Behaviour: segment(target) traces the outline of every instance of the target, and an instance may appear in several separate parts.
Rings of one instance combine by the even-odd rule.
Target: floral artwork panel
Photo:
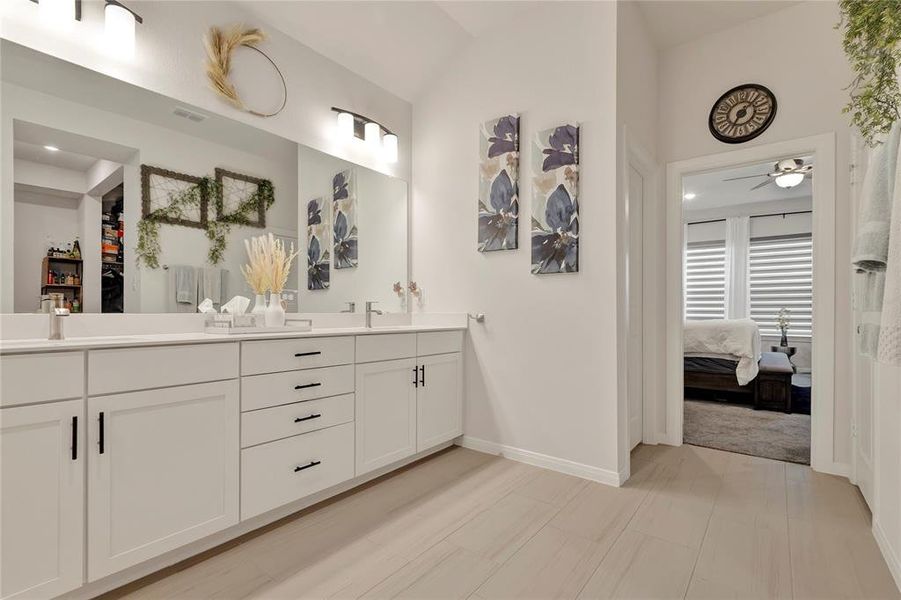
[[[316,198],[309,201],[307,207],[307,214],[308,278],[308,290],[324,290],[330,288],[330,244],[329,205],[324,198]]]
[[[532,274],[566,273],[579,272],[579,126],[566,124],[540,132],[535,136],[531,165],[533,191],[531,233],[531,270]]]
[[[490,120],[480,125],[480,148],[478,250],[484,252],[503,250],[513,250],[518,248],[519,172],[519,116],[514,114]]]
[[[333,178],[333,232],[334,266],[337,269],[355,268],[358,263],[357,199],[356,194],[356,170],[351,168],[336,174]]]

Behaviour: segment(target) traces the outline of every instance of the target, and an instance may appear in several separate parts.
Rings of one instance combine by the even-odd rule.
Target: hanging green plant
[[[856,75],[849,87],[850,101],[843,111],[848,114],[868,145],[872,146],[877,143],[877,136],[888,132],[895,121],[901,118],[901,91],[899,87],[898,74],[901,67],[901,3],[897,0],[840,0],[841,22],[836,26],[844,28],[843,46],[850,64]]]
[[[142,218],[138,224],[138,240],[136,251],[138,263],[154,269],[159,267],[159,254],[161,250],[159,239],[159,228],[161,224],[173,224],[204,229],[206,236],[210,243],[207,259],[210,264],[215,265],[223,261],[232,225],[265,227],[265,214],[274,203],[274,189],[271,181],[219,169],[215,169],[215,177],[196,177],[142,164]],[[223,182],[227,179],[233,179],[248,187],[253,185],[252,191],[243,195],[233,210],[226,214]],[[174,181],[189,185],[173,191],[170,185],[154,188],[151,181],[153,175],[168,183]],[[165,197],[165,205],[153,210],[152,189]],[[211,200],[216,211],[216,219],[210,219],[206,213]]]
[[[136,247],[137,263],[152,269],[159,268],[159,254],[161,250],[159,239],[159,229],[161,224],[183,224],[191,226],[199,226],[205,229],[208,238],[212,241],[209,257],[212,264],[216,264],[221,260],[225,243],[224,236],[219,240],[219,233],[211,233],[211,227],[216,228],[215,222],[206,219],[207,198],[219,196],[220,184],[212,178],[205,177],[201,178],[192,178],[192,185],[166,195],[167,205],[149,211],[149,189],[145,185],[143,218],[138,223],[138,241]],[[200,223],[188,220],[192,214],[201,214]],[[212,246],[222,245],[221,249],[214,251]],[[148,173],[153,173],[152,168],[148,168]]]

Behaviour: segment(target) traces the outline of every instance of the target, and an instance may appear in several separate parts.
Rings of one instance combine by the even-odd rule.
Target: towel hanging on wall
[[[893,127],[885,140],[875,148],[869,162],[861,194],[857,233],[851,262],[856,270],[854,286],[854,302],[858,317],[857,330],[857,350],[864,356],[876,358],[879,346],[889,250],[889,238],[893,204],[896,196],[901,190],[895,183],[898,175],[899,140],[901,140],[901,121]],[[899,264],[896,259],[893,266]]]

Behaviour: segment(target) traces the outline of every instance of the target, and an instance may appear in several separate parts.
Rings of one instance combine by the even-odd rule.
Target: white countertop
[[[122,347],[134,347],[204,343],[222,343],[252,340],[263,340],[339,336],[373,335],[378,334],[448,331],[459,331],[467,328],[457,326],[402,325],[373,327],[315,328],[311,331],[240,334],[209,334],[201,332],[183,333],[148,334],[114,336],[74,337],[63,340],[29,339],[0,340],[0,354],[28,353],[52,351],[98,349]]]

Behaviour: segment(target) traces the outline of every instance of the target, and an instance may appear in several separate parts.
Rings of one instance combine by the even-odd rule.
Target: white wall
[[[297,212],[297,167],[296,144],[274,137],[268,156],[262,157],[183,133],[10,84],[5,82],[2,86],[3,120],[7,126],[15,119],[26,121],[132,148],[137,152],[134,162],[125,169],[126,312],[167,312],[168,300],[167,274],[164,270],[137,269],[135,265],[136,224],[141,215],[140,198],[139,164],[147,164],[199,176],[212,176],[215,166],[272,180],[277,200],[267,213],[267,230],[234,226],[228,238],[228,248],[220,266],[229,270],[228,294],[246,293],[246,285],[238,269],[245,261],[243,239],[269,231],[296,236]],[[205,265],[209,241],[201,229],[163,225],[160,229],[160,264]]]
[[[300,312],[336,312],[347,309],[346,302],[355,302],[357,312],[364,311],[364,301],[376,301],[378,310],[400,312],[406,310],[402,301],[393,291],[393,284],[398,281],[406,287],[407,265],[407,223],[408,211],[406,182],[362,167],[356,167],[358,242],[358,266],[350,269],[335,269],[333,255],[330,276],[330,287],[326,290],[307,290],[306,206],[311,199],[323,197],[331,207],[333,175],[355,166],[342,160],[302,146],[298,152],[300,179],[299,210],[298,214],[301,250],[299,257],[301,268],[299,280]],[[327,217],[330,229],[333,225],[333,215]]]
[[[771,127],[763,134],[743,147],[793,139],[828,132],[836,132],[836,229],[835,233],[836,273],[835,368],[831,374],[835,382],[834,437],[834,463],[846,469],[850,462],[851,384],[850,372],[852,339],[850,296],[850,210],[848,169],[850,142],[848,123],[841,110],[848,98],[844,89],[852,78],[842,50],[840,33],[833,28],[839,20],[837,4],[833,2],[803,2],[772,14],[667,50],[660,55],[659,126],[658,156],[663,163],[732,150],[732,146],[718,142],[708,133],[707,118],[710,106],[726,90],[741,83],[758,82],[770,88],[778,99],[778,113]],[[661,194],[659,210],[646,212],[651,239],[665,240],[665,212]],[[647,365],[663,385],[664,365],[659,359]],[[664,273],[658,273],[652,293],[663,297],[665,286]],[[652,259],[662,264],[665,249],[661,242]],[[812,68],[779,68],[786,60]],[[657,319],[663,319],[665,306],[661,302],[657,311]]]
[[[874,370],[876,379],[873,383],[875,406],[875,439],[876,443],[874,479],[875,487],[875,506],[872,507],[874,532],[897,584],[901,589],[901,460],[901,434],[901,367],[877,363]]]
[[[585,472],[596,477],[615,477],[617,469],[616,234],[615,3],[541,3],[528,8],[516,17],[516,35],[480,37],[441,72],[414,107],[413,276],[425,290],[424,310],[435,312],[467,310],[487,313],[485,325],[472,325],[466,357],[465,436],[489,442],[489,447],[508,446],[588,466]],[[532,186],[528,167],[521,169],[519,250],[477,253],[478,125],[486,120],[510,112],[521,113],[521,165],[531,164],[531,142],[536,131],[568,122],[581,122],[580,274],[530,275],[530,218]],[[566,31],[559,40],[548,32]]]
[[[56,195],[17,190],[15,194],[15,228],[26,234],[16,236],[14,250],[16,257],[14,277],[16,283],[15,290],[15,312],[37,312],[39,308],[42,280],[42,260],[46,256],[48,247],[52,245],[65,248],[65,243],[71,243],[79,234],[79,215],[80,199]]]

